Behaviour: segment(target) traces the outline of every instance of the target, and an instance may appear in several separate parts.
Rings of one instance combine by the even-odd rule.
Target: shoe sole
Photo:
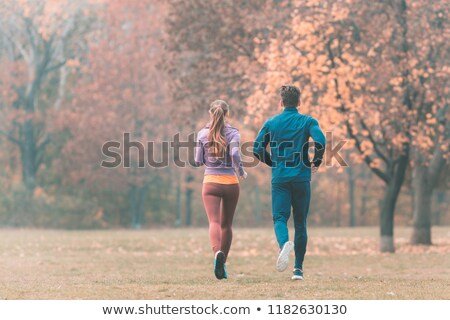
[[[220,280],[224,278],[224,270],[225,256],[223,252],[219,251],[216,254],[216,263],[214,271],[216,278]]]
[[[292,275],[292,280],[303,280],[304,279],[303,276],[298,276],[294,275],[293,277]]]
[[[287,241],[284,245],[278,257],[276,268],[278,272],[282,272],[285,271],[288,265],[289,259],[289,255],[294,248],[294,243],[291,241]]]

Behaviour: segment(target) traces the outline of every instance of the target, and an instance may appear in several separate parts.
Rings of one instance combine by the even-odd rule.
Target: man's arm
[[[266,148],[270,141],[270,131],[269,133],[267,122],[266,122],[261,129],[257,136],[253,146],[253,153],[255,157],[269,166],[272,167],[272,162],[270,154],[266,149]]]
[[[314,142],[314,148],[315,150],[313,159],[312,164],[317,167],[321,165],[323,157],[325,150],[326,140],[325,136],[322,131],[317,120],[313,118],[310,125],[309,129],[309,133]]]

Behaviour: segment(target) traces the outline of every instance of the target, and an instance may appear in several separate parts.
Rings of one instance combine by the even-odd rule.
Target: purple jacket
[[[199,131],[197,138],[197,143],[195,155],[195,162],[196,166],[200,166],[204,164],[206,166],[205,175],[235,175],[236,172],[240,176],[244,175],[244,171],[240,155],[240,135],[239,130],[225,123],[224,132],[225,138],[228,144],[228,147],[224,159],[218,159],[209,154],[209,145],[208,141],[209,123],[206,127]]]

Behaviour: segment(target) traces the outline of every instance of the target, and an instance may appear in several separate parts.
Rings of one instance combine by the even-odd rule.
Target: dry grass
[[[284,273],[277,273],[274,269],[277,249],[272,229],[235,229],[235,236],[228,264],[230,280],[216,281],[212,271],[212,259],[206,229],[173,229],[138,231],[57,231],[35,230],[0,230],[0,299],[450,299],[450,228],[433,228],[434,245],[430,247],[407,245],[411,229],[398,228],[396,236],[397,254],[381,254],[377,252],[379,231],[375,228],[337,229],[311,229],[305,268],[305,282],[291,282],[289,270]]]

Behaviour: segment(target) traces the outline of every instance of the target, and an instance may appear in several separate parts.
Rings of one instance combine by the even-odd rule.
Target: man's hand
[[[311,164],[311,169],[312,173],[316,173],[317,172],[319,167],[314,165],[315,164]]]
[[[244,174],[240,176],[241,181],[242,180],[245,180],[246,179],[248,175],[246,171],[244,171]]]

